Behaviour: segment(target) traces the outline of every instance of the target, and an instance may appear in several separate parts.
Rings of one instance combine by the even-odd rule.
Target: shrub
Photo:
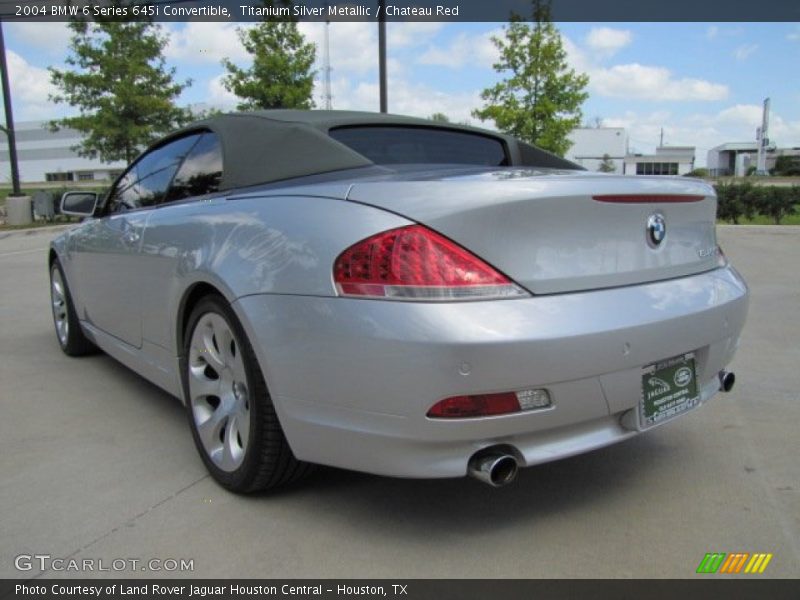
[[[718,218],[738,225],[741,217],[752,218],[757,211],[759,204],[760,189],[749,182],[736,183],[732,182],[720,182],[714,186],[716,190],[718,199]]]
[[[776,160],[775,166],[771,173],[778,176],[796,176],[800,175],[800,156],[790,156],[784,155],[778,157]]]
[[[775,224],[780,224],[783,218],[796,212],[796,204],[800,203],[800,186],[785,187],[770,186],[761,188],[761,194],[757,201],[757,208],[759,213],[773,219]]]

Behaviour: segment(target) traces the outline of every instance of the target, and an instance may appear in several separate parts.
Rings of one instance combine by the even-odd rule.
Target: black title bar
[[[119,3],[106,0],[0,0],[0,19],[7,21],[67,21],[71,19],[85,19],[144,20],[174,22],[188,21],[255,22],[266,20],[327,21],[377,21],[381,14],[390,22],[416,21],[465,22],[505,22],[514,14],[530,20],[533,3],[529,0],[198,0],[133,0]],[[736,21],[781,22],[800,21],[800,2],[795,0],[655,0],[551,0],[550,19],[556,22],[732,22]]]
[[[187,580],[183,579],[159,580],[69,579],[0,580],[0,599],[70,600],[75,599],[120,600],[144,599],[157,600],[192,598],[199,600],[227,600],[231,598],[301,600],[494,600],[601,600],[608,599],[689,600],[715,598],[730,600],[797,600],[798,581],[754,579],[750,576],[731,579],[721,579],[711,575],[688,580],[426,580],[303,580]]]

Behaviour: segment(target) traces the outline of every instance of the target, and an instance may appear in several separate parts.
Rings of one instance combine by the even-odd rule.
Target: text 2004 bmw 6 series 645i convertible
[[[270,111],[214,117],[176,132],[145,151],[100,200],[83,192],[64,195],[63,212],[92,216],[54,240],[49,256],[53,313],[58,342],[69,356],[98,347],[185,402],[193,436],[206,467],[224,487],[245,493],[295,480],[316,463],[402,477],[455,477],[470,474],[495,486],[512,481],[518,469],[615,443],[688,412],[734,383],[726,368],[737,347],[747,310],[748,288],[716,245],[714,191],[703,181],[674,177],[627,177],[596,174],[512,138],[492,132],[395,116],[337,112]]]

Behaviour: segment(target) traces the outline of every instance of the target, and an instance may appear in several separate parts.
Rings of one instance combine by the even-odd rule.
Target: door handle
[[[134,230],[128,230],[123,236],[123,241],[128,244],[133,244],[139,242],[140,236],[138,232]]]

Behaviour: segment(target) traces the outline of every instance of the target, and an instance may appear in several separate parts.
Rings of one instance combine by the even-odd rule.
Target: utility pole
[[[660,130],[660,142],[659,147],[663,147],[664,141],[664,133],[663,126]]]
[[[2,26],[2,22],[0,22],[0,67],[2,82],[2,90],[4,101],[6,125],[2,130],[6,133],[8,142],[9,152],[9,159],[11,167],[12,191],[12,196],[21,196],[18,167],[12,105],[9,82],[4,40]]]
[[[388,113],[387,77],[386,68],[386,27],[385,12],[379,3],[378,8],[380,12],[378,16],[379,67],[380,104],[380,113]]]
[[[761,127],[757,129],[757,162],[756,175],[768,175],[766,167],[766,153],[769,142],[768,133],[768,128],[770,104],[770,98],[766,98],[763,104],[762,123]]]

